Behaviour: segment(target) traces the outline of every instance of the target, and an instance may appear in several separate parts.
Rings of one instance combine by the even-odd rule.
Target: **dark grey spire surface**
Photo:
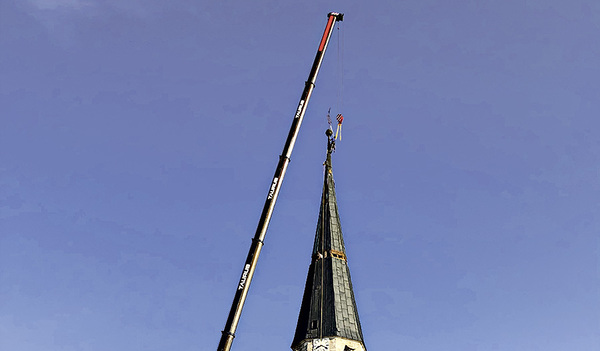
[[[335,142],[328,131],[328,149],[325,167],[324,183],[314,245],[296,330],[292,345],[293,349],[304,340],[338,337],[357,341],[364,345],[363,337],[352,286],[338,212],[331,162],[331,155],[335,147]]]

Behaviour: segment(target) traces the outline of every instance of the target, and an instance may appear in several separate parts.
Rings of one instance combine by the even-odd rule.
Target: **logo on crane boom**
[[[303,106],[305,102],[304,100],[301,100],[297,109],[297,111],[294,118],[296,119],[300,117],[301,111]]]
[[[251,267],[250,264],[246,264],[243,271],[241,279],[239,285],[238,290],[242,290],[244,288],[247,278],[250,268]]]
[[[279,178],[277,177],[276,176],[273,180],[271,187],[268,194],[268,198],[269,200],[273,198],[274,194]]]

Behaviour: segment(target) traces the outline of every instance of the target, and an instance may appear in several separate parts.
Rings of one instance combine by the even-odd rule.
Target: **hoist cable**
[[[340,34],[340,26],[338,22],[337,33],[338,40],[337,43],[337,63],[338,85],[338,90],[337,94],[338,96],[337,107],[339,112],[343,113],[343,108],[344,100],[343,102],[344,74],[344,39],[345,33]]]

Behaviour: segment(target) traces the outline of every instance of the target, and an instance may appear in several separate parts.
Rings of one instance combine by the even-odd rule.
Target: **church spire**
[[[296,330],[291,350],[298,351],[365,351],[364,343],[350,276],[338,212],[331,162],[331,156],[335,148],[335,139],[332,130],[328,128],[327,133],[328,139],[328,147],[325,168],[324,182],[319,215],[312,255]]]

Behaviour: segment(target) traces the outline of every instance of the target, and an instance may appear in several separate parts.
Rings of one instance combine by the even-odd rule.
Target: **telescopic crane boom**
[[[327,24],[319,45],[318,50],[295,113],[291,127],[270,186],[256,231],[238,284],[230,312],[218,346],[217,351],[230,351],[237,327],[249,288],[264,241],[266,233],[272,214],[290,158],[310,97],[314,88],[316,79],[328,44],[336,22],[343,20],[343,14],[332,12],[328,14]]]

